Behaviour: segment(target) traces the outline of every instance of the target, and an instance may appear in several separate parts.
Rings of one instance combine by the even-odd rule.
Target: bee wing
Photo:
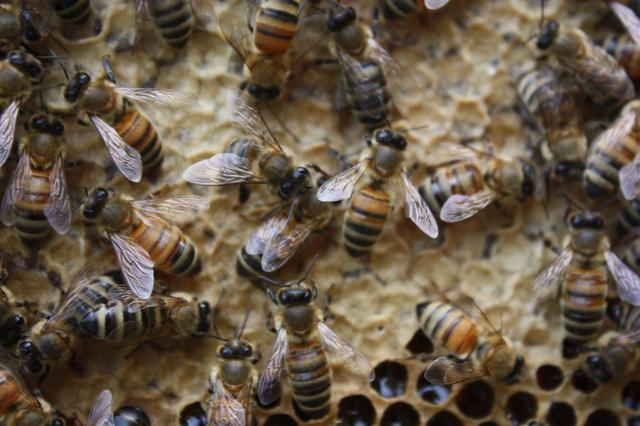
[[[259,379],[257,392],[260,403],[264,405],[268,405],[277,399],[280,395],[280,384],[279,382],[281,374],[284,369],[284,362],[288,347],[287,335],[285,328],[279,328],[274,346],[265,368]]]
[[[633,10],[627,6],[622,3],[617,1],[609,2],[609,5],[627,31],[629,35],[635,43],[640,45],[640,20]]]
[[[251,34],[247,17],[251,16],[247,5],[248,1],[241,0],[241,1],[230,4],[222,11],[218,14],[217,19],[224,37],[228,43],[237,53],[247,66],[248,60],[252,53],[251,42]]]
[[[533,291],[536,298],[540,298],[546,290],[550,288],[550,287],[559,283],[566,273],[571,262],[573,251],[568,246],[542,273],[537,276],[534,282]]]
[[[31,174],[31,169],[29,163],[29,156],[24,150],[16,167],[16,168],[13,172],[9,183],[4,195],[0,209],[0,218],[5,226],[10,226],[14,224],[15,220],[13,213],[13,206],[22,188],[29,182]]]
[[[64,321],[75,315],[77,306],[85,302],[73,296],[86,286],[86,284],[94,278],[99,275],[100,267],[98,264],[93,263],[89,263],[82,268],[73,278],[67,290],[64,295],[63,300],[56,307],[47,321],[47,324],[56,324],[60,321]]]
[[[356,184],[368,167],[368,159],[365,159],[354,166],[324,182],[318,190],[317,193],[317,198],[323,202],[333,202],[351,198],[350,197]]]
[[[319,43],[328,32],[326,20],[326,15],[323,13],[315,13],[305,18],[298,23],[298,28],[287,53],[290,63],[294,64],[303,58],[303,56]]]
[[[448,198],[444,204],[440,213],[440,218],[445,222],[457,222],[465,220],[471,217],[494,201],[495,197],[493,191],[487,191],[482,191],[472,195],[455,194]]]
[[[5,109],[0,117],[0,167],[4,164],[10,155],[13,144],[17,119],[20,105],[19,101],[15,100]]]
[[[373,367],[367,358],[362,353],[357,350],[347,341],[333,332],[323,321],[319,321],[317,325],[320,336],[324,345],[332,354],[336,358],[345,361],[351,368],[364,375],[371,383],[375,378],[375,372]]]
[[[131,202],[132,206],[144,214],[155,216],[176,224],[181,224],[191,219],[199,210],[208,208],[209,204],[208,200],[204,197],[192,195],[167,198],[151,198],[143,200],[138,200]]]
[[[450,0],[424,0],[425,7],[428,9],[432,10],[436,10],[441,8],[445,6],[449,1]]]
[[[185,104],[189,97],[181,91],[170,89],[146,88],[130,88],[116,87],[114,90],[126,98],[137,101],[162,105],[166,105]]]
[[[96,116],[90,116],[91,121],[102,139],[105,143],[109,153],[119,171],[128,179],[133,182],[140,182],[142,175],[142,165],[141,156],[139,152],[125,142],[117,132],[110,125],[100,118]]]
[[[146,251],[129,239],[114,233],[110,237],[110,238],[124,278],[131,289],[139,298],[148,299],[152,292],[154,285],[154,264]]]
[[[87,426],[105,426],[113,424],[112,395],[109,390],[103,390],[97,397],[92,406],[87,421]]]
[[[432,384],[445,385],[450,385],[467,381],[482,377],[486,375],[484,371],[475,368],[470,361],[457,362],[447,357],[439,357],[430,363],[423,376]]]
[[[255,174],[252,168],[251,162],[245,158],[231,153],[223,153],[215,155],[208,159],[200,161],[190,166],[183,174],[183,178],[188,182],[201,185],[213,186],[217,186],[242,183],[261,183],[265,180]]]
[[[232,104],[233,118],[236,123],[245,130],[255,136],[269,147],[278,151],[282,151],[281,146],[271,131],[259,109],[255,106],[252,98],[245,91],[235,90],[232,97]]]
[[[56,159],[52,170],[49,176],[50,182],[50,192],[48,201],[44,208],[44,214],[47,218],[50,224],[58,233],[63,235],[67,233],[70,227],[71,213],[70,199],[67,190],[66,178],[64,173],[63,158],[60,154]]]
[[[608,128],[597,136],[591,145],[591,150],[598,146],[615,144],[630,133],[633,127],[636,117],[635,110],[631,109],[622,115]]]
[[[621,168],[619,172],[620,189],[625,199],[630,200],[640,197],[640,155],[636,155],[633,161]]]
[[[438,143],[431,147],[430,148],[427,157],[426,164],[430,167],[437,167],[447,163],[475,161],[479,155],[478,151],[461,144],[447,141]]]
[[[437,238],[439,232],[436,220],[425,201],[420,195],[403,171],[400,175],[402,184],[401,186],[403,191],[406,216],[410,218],[419,228],[423,232],[428,236],[432,238]]]
[[[251,255],[262,255],[265,251],[267,244],[275,234],[281,231],[285,227],[289,220],[289,216],[285,210],[283,210],[266,220],[251,236],[245,246],[246,252]]]
[[[620,334],[614,337],[609,341],[608,346],[621,346],[636,345],[640,344],[640,330],[631,330],[631,331]]]
[[[264,250],[261,262],[262,269],[266,272],[272,272],[283,266],[298,250],[306,240],[313,230],[315,230],[319,222],[315,220],[310,220],[305,222],[301,222],[294,220],[289,222],[269,239]]]
[[[619,298],[626,302],[636,306],[640,306],[640,277],[626,265],[611,251],[608,249],[605,253],[605,257],[608,268],[613,277],[616,282]]]
[[[371,50],[371,54],[381,65],[385,75],[385,78],[397,80],[403,75],[403,67],[391,56],[389,52],[372,37],[367,38],[367,44]]]
[[[225,388],[220,378],[216,381],[215,392],[213,398],[209,421],[212,424],[224,426],[246,426],[246,417],[243,405],[232,396]]]

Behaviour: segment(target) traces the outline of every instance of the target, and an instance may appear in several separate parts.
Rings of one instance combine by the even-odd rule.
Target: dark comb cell
[[[519,423],[523,423],[528,420],[536,416],[538,407],[536,398],[528,392],[521,391],[513,394],[508,399],[506,407],[506,411],[508,415]]]
[[[420,374],[417,383],[417,392],[421,399],[431,404],[436,405],[440,405],[444,403],[448,398],[451,392],[451,387],[449,386],[433,384],[426,379],[423,374]]]
[[[363,395],[353,395],[344,398],[339,402],[338,409],[338,419],[341,425],[348,426],[370,426],[374,424],[376,419],[376,412],[374,407],[370,400]]]
[[[555,402],[550,405],[548,412],[546,416],[546,420],[549,426],[575,426],[577,422],[576,416],[575,412],[573,408],[570,404],[562,402]]]
[[[564,377],[562,370],[558,367],[554,365],[550,364],[544,364],[539,367],[536,371],[536,381],[540,389],[548,391],[553,390],[557,388],[562,384]]]
[[[380,426],[418,426],[420,423],[420,417],[417,411],[409,404],[402,402],[391,404],[385,411],[381,421]]]
[[[265,421],[264,426],[297,426],[297,422],[292,418],[288,415],[284,414],[273,415],[268,417]]]
[[[184,407],[181,411],[179,417],[179,422],[181,426],[208,426],[207,415],[200,402],[195,402]]]
[[[427,422],[427,426],[463,426],[463,422],[455,415],[449,411],[441,411],[436,414],[430,418]]]
[[[630,382],[623,388],[622,395],[622,400],[625,406],[632,410],[636,411],[640,411],[640,381],[635,380]]]
[[[583,393],[590,393],[596,390],[599,384],[592,379],[591,379],[583,369],[577,369],[572,376],[571,382],[574,387],[579,391]]]
[[[406,368],[402,364],[392,361],[384,361],[375,368],[375,379],[372,383],[372,386],[381,397],[386,398],[392,398],[401,396],[405,393],[408,375]]]
[[[491,413],[495,399],[495,395],[491,386],[483,380],[478,380],[466,384],[460,391],[455,400],[458,408],[465,416],[472,418],[482,418],[487,416]]]
[[[585,426],[621,426],[620,420],[616,414],[612,411],[607,409],[598,409],[590,414],[585,422]]]
[[[487,421],[479,424],[478,426],[499,426],[499,424],[493,421]]]
[[[428,354],[432,352],[434,348],[432,342],[426,335],[422,329],[418,329],[414,334],[410,341],[406,344],[405,348],[413,354]]]

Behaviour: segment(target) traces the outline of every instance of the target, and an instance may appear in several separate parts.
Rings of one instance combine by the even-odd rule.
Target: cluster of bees
[[[640,13],[622,1],[609,4],[629,33],[596,43],[582,30],[544,19],[534,43],[542,55],[537,67],[518,77],[517,91],[533,122],[545,136],[540,160],[501,156],[475,144],[442,143],[432,149],[424,181],[416,188],[405,153],[410,130],[391,126],[392,98],[388,83],[402,73],[402,68],[386,51],[354,9],[333,1],[266,0],[260,3],[239,0],[214,11],[223,34],[248,71],[248,78],[235,93],[232,106],[235,122],[245,135],[230,141],[223,152],[191,165],[183,174],[184,181],[202,186],[265,185],[277,202],[237,255],[237,275],[254,283],[278,309],[269,326],[276,335],[273,350],[258,373],[255,347],[243,337],[244,324],[231,339],[219,335],[215,322],[217,307],[186,293],[167,294],[156,281],[154,270],[177,276],[197,275],[203,267],[197,248],[179,226],[208,205],[203,197],[192,195],[134,200],[105,186],[90,189],[80,204],[86,238],[99,244],[106,239],[111,243],[119,268],[105,273],[94,265],[86,266],[70,284],[58,306],[39,323],[28,326],[9,290],[3,287],[0,321],[0,342],[3,346],[0,376],[0,420],[9,425],[60,425],[77,422],[50,408],[41,394],[36,397],[21,379],[23,374],[45,380],[48,370],[73,359],[74,349],[82,339],[121,344],[144,342],[160,337],[212,336],[222,341],[209,383],[208,425],[252,425],[255,398],[265,406],[281,397],[281,378],[287,376],[295,406],[306,420],[324,419],[331,412],[331,358],[340,359],[371,381],[374,377],[372,365],[357,349],[326,326],[325,313],[315,304],[319,292],[308,276],[284,283],[272,276],[300,251],[311,234],[328,227],[343,200],[348,200],[343,229],[344,249],[350,256],[366,258],[380,239],[391,212],[401,198],[406,216],[427,236],[435,240],[443,223],[465,221],[492,203],[507,198],[523,201],[550,196],[543,190],[582,178],[584,193],[595,208],[619,189],[624,201],[618,224],[625,236],[619,258],[611,248],[603,215],[573,202],[567,220],[571,236],[557,258],[535,281],[532,289],[539,301],[559,297],[565,330],[563,353],[568,357],[588,351],[584,368],[593,380],[605,384],[634,369],[640,326],[640,239],[635,231],[640,224],[640,120],[633,79],[639,76]],[[94,26],[99,21],[88,0],[4,3],[0,3],[0,101],[0,166],[12,172],[0,206],[0,219],[34,252],[55,233],[66,234],[70,229],[73,208],[65,177],[65,120],[73,119],[95,128],[118,172],[132,183],[155,177],[161,168],[165,152],[153,124],[136,106],[138,102],[175,105],[187,100],[180,92],[154,88],[126,88],[118,85],[108,57],[103,58],[104,75],[98,78],[80,70],[70,76],[61,57],[51,50],[65,41],[40,28],[41,15],[49,11],[69,29]],[[285,92],[291,65],[324,40],[340,70],[340,98],[367,133],[360,159],[335,175],[314,164],[301,164],[282,146],[261,113],[261,105],[279,100]],[[424,377],[433,384],[452,384],[483,377],[511,385],[524,379],[526,363],[472,299],[452,302],[442,295],[417,306],[418,323],[426,335],[448,354],[429,360]],[[176,50],[186,46],[195,27],[195,12],[202,2],[145,0],[135,5],[140,24],[149,18],[161,39]],[[151,424],[148,415],[135,406],[112,411],[110,390],[98,395],[86,424]],[[381,0],[375,5],[379,20],[392,22],[447,5],[447,0]],[[581,126],[576,96],[584,96],[591,105],[620,116],[590,143]],[[38,93],[52,88],[42,84],[48,70],[59,65],[67,77],[62,93],[66,108],[53,111]],[[600,332],[608,311],[621,332],[603,347],[594,350],[586,347]],[[20,123],[24,124],[24,137],[14,144]],[[615,302],[607,280],[616,281]]]

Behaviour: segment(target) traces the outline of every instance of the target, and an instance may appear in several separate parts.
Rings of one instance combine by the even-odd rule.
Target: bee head
[[[38,113],[40,114],[35,114],[31,117],[28,125],[29,129],[35,132],[45,133],[50,134],[54,136],[61,136],[64,134],[65,128],[63,121],[60,118],[53,115]]]
[[[301,192],[305,189],[310,186],[310,174],[309,170],[305,167],[300,166],[295,168],[289,177],[283,180],[280,188],[280,192],[283,196],[283,198],[288,199]]]
[[[564,161],[556,164],[553,168],[553,177],[561,182],[565,182],[574,176],[577,176],[583,172],[584,166],[581,162],[571,161]]]
[[[80,97],[88,87],[91,81],[91,78],[89,74],[85,72],[80,72],[72,76],[65,87],[64,92],[64,96],[65,100],[71,103],[77,102]]]
[[[123,406],[116,410],[113,414],[113,425],[130,425],[147,426],[151,426],[151,421],[149,417],[143,409],[137,406]]]
[[[286,287],[281,288],[274,292],[273,290],[269,289],[268,293],[271,300],[276,304],[280,306],[308,305],[315,301],[317,294],[317,290],[315,287],[311,288],[307,287],[305,283],[296,281],[292,284],[288,283]]]
[[[42,361],[42,355],[37,346],[28,338],[27,338],[19,342],[17,349],[19,359],[21,364],[25,371],[35,374],[41,373],[45,370],[45,366]]]
[[[522,182],[519,197],[520,200],[524,200],[530,197],[534,194],[536,186],[536,177],[537,175],[535,167],[529,162],[524,160],[520,160],[522,171]]]
[[[32,81],[37,83],[41,81],[44,73],[44,69],[41,62],[33,55],[21,50],[15,50],[8,53],[8,61],[31,79]]]
[[[574,213],[569,217],[569,224],[572,229],[579,230],[584,229],[597,230],[599,231],[604,229],[605,223],[603,217],[598,213],[582,211]]]
[[[404,151],[407,145],[407,141],[403,135],[399,133],[389,129],[379,129],[374,132],[373,137],[374,141],[382,145],[390,147],[396,149],[400,151]]]
[[[339,8],[339,9],[335,7],[330,10],[329,15],[328,27],[330,32],[337,32],[341,31],[346,27],[354,22],[355,22],[357,16],[354,8],[349,6],[350,7],[343,7]]]
[[[223,359],[247,359],[252,358],[254,354],[254,350],[253,346],[249,343],[243,340],[235,340],[226,343],[218,348],[218,356]]]
[[[606,383],[612,380],[613,376],[611,372],[612,367],[609,362],[605,357],[600,354],[595,354],[587,357],[585,361],[585,369],[588,375],[592,377],[597,381],[601,383]]]
[[[109,191],[105,188],[101,187],[97,187],[89,193],[88,197],[84,204],[83,209],[83,215],[85,219],[95,220],[102,211],[106,204],[108,200],[110,195]]]
[[[537,48],[541,50],[545,50],[549,49],[557,37],[559,32],[559,23],[554,20],[550,20],[542,25],[540,33],[537,39],[536,44]]]

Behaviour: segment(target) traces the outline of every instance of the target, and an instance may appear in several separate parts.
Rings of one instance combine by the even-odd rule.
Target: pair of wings
[[[267,362],[265,369],[259,378],[258,387],[258,398],[263,405],[268,405],[274,401],[279,397],[280,389],[279,381],[281,374],[285,368],[285,360],[288,349],[287,333],[285,328],[281,327],[278,331],[275,344]],[[329,350],[335,357],[346,362],[355,371],[366,376],[370,382],[374,380],[375,374],[373,367],[364,355],[358,351],[345,340],[336,334],[322,321],[317,321],[317,329],[320,337],[325,348]]]
[[[606,264],[617,285],[618,294],[621,300],[636,306],[640,306],[640,277],[626,265],[610,250],[605,250],[605,256]],[[534,281],[534,294],[539,299],[543,299],[547,298],[550,291],[553,287],[558,285],[564,278],[570,267],[573,256],[573,251],[570,247],[566,247],[553,263],[543,271]]]
[[[114,424],[112,405],[112,393],[108,390],[103,390],[97,397],[92,406],[87,421],[87,426],[113,426]]]
[[[48,177],[50,187],[50,191],[43,212],[52,228],[59,234],[66,234],[69,230],[71,219],[71,209],[69,196],[64,171],[63,156],[59,154],[56,158]],[[29,187],[32,179],[32,174],[29,155],[25,148],[22,153],[17,166],[12,175],[7,189],[0,206],[0,218],[5,226],[12,226],[15,222],[15,217],[13,213],[13,208],[16,202]]]
[[[431,238],[437,238],[438,234],[438,228],[436,220],[426,203],[412,184],[403,169],[400,173],[400,185],[402,189],[405,207],[405,213],[418,227],[423,232]],[[327,202],[333,202],[351,198],[355,186],[369,166],[370,159],[367,158],[352,167],[328,180],[318,189],[317,196],[320,201]]]
[[[96,115],[90,115],[89,118],[101,138],[105,144],[108,152],[119,171],[128,179],[133,182],[137,182],[141,181],[143,169],[141,156],[138,151],[126,143],[114,128],[100,117]],[[114,87],[115,91],[124,97],[131,100],[162,105],[173,105],[179,102],[184,102],[186,98],[184,94],[178,91],[169,89],[143,88],[132,88]],[[2,128],[0,122],[0,136],[2,133]]]
[[[487,376],[486,370],[474,365],[472,359],[467,359],[462,361],[453,359],[448,357],[443,356],[432,360],[425,371],[424,376],[427,381],[433,384],[442,385],[451,385],[476,379]]]
[[[215,388],[210,405],[208,416],[209,424],[213,425],[228,426],[247,426],[247,414],[245,411],[245,406],[231,395],[226,388],[221,378],[217,377],[215,384]],[[251,396],[246,395],[247,399]],[[251,383],[248,388],[251,389]]]
[[[630,7],[618,1],[610,1],[609,6],[623,25],[631,38],[635,43],[640,45],[640,19]]]

